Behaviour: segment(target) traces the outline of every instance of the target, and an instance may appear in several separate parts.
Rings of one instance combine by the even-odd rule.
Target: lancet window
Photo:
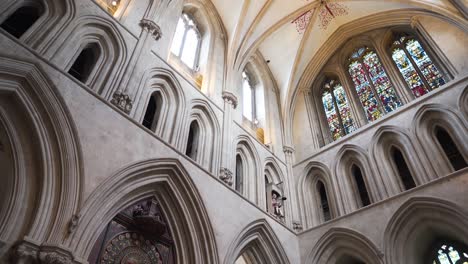
[[[392,47],[392,57],[399,70],[415,97],[419,97],[445,84],[445,81],[443,75],[435,65],[424,49],[419,41],[414,37],[406,35],[398,35],[394,41]]]
[[[458,245],[454,245],[446,243],[447,244],[442,244],[440,247],[435,249],[436,251],[435,256],[432,263],[435,264],[468,264],[468,250],[462,248]]]
[[[327,80],[325,83],[322,94],[322,101],[329,128],[334,141],[350,133],[356,129],[354,123],[346,94],[342,85],[338,81],[334,80]]]
[[[349,71],[360,101],[364,109],[366,116],[369,121],[375,121],[385,114],[393,111],[402,105],[389,78],[376,53],[368,47],[361,47],[350,56]]]
[[[183,63],[191,69],[197,71],[198,65],[198,60],[200,51],[201,43],[201,35],[196,23],[187,13],[183,13],[179,20],[173,40],[172,44],[171,49],[172,54],[179,58]]]

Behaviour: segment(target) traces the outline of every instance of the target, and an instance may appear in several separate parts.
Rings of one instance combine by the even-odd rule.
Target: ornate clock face
[[[102,264],[162,264],[163,262],[161,257],[155,245],[150,241],[145,239],[142,235],[135,232],[125,232],[114,236],[106,245],[103,253],[99,261]]]

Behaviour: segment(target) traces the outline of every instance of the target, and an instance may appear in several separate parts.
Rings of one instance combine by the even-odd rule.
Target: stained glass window
[[[460,251],[460,248],[455,248],[455,246],[448,244],[443,244],[437,251],[436,258],[437,259],[433,260],[433,264],[468,264],[468,252],[466,252]]]
[[[379,119],[384,113],[388,113],[393,111],[402,105],[390,81],[384,68],[375,52],[366,47],[362,47],[355,52],[350,56],[349,72],[362,105],[363,106],[368,120],[373,121]]]
[[[352,132],[356,129],[354,123],[353,119],[351,115],[351,111],[348,102],[343,86],[338,82],[334,80],[326,81],[322,95],[322,101],[329,128],[334,141]]]
[[[201,41],[201,36],[197,28],[196,24],[187,14],[183,14],[180,18],[178,24],[176,28],[176,32],[174,36],[171,48],[171,52],[176,56],[180,58],[182,62],[192,69],[196,71],[198,60],[198,58]]]
[[[416,98],[427,93],[431,90],[435,89],[445,84],[445,81],[443,76],[428,55],[418,40],[412,37],[405,35],[401,35],[393,42],[392,51],[392,57],[402,75],[412,91]]]

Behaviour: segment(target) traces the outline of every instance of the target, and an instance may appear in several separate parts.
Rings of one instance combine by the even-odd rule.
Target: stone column
[[[288,190],[289,201],[287,203],[287,208],[289,208],[290,215],[290,219],[286,219],[288,226],[292,226],[294,230],[298,232],[302,230],[302,225],[300,221],[298,205],[298,199],[293,172],[293,158],[294,148],[290,146],[283,146],[283,150],[285,154],[286,166],[286,170],[285,189]]]
[[[227,91],[223,91],[222,96],[224,103],[223,129],[222,132],[222,140],[221,165],[219,174],[219,178],[223,181],[229,186],[232,186],[233,182],[232,162],[233,158],[232,154],[233,150],[231,145],[232,133],[231,124],[232,126],[232,114],[233,110],[237,107],[238,101],[236,96],[232,93]]]
[[[351,109],[355,123],[358,128],[363,126],[367,124],[367,118],[364,111],[360,100],[358,96],[353,82],[346,71],[342,66],[336,67],[336,69],[342,85],[345,90],[348,100],[349,105]]]
[[[306,89],[306,90],[299,91],[302,92],[304,96],[305,104],[307,110],[307,114],[309,118],[309,126],[311,130],[312,136],[312,141],[314,149],[314,150],[318,150],[321,146],[320,141],[321,138],[324,141],[323,138],[320,124],[318,120],[319,112],[318,114],[316,110],[315,103],[312,99],[313,97],[312,93],[310,89]],[[322,143],[325,145],[325,142]]]
[[[161,1],[151,1],[151,4],[144,17],[139,24],[142,28],[140,35],[132,54],[126,67],[118,89],[112,96],[111,102],[123,111],[128,114],[131,112],[133,106],[134,96],[129,89],[131,89],[130,80],[134,75],[135,70],[144,52],[142,51],[149,51],[151,48],[152,39],[157,40],[161,39],[162,33],[160,27],[151,19],[161,12],[156,12],[157,8],[161,3]]]

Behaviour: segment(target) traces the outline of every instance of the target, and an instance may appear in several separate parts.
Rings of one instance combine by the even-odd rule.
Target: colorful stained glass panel
[[[393,59],[399,69],[400,72],[403,76],[406,82],[409,86],[413,93],[416,98],[421,96],[429,92],[425,86],[417,72],[409,60],[406,54],[403,49],[398,48],[393,49],[392,57]]]
[[[370,77],[381,101],[384,108],[387,113],[394,111],[396,109],[402,105],[401,101],[399,100],[393,87],[376,53],[371,51],[364,55],[363,60],[364,64],[368,71]]]
[[[372,121],[376,120],[380,118],[382,114],[378,107],[378,103],[376,98],[371,88],[370,83],[367,77],[364,69],[362,64],[357,61],[353,61],[349,66],[349,71],[357,92],[362,105],[363,105],[368,120]]]
[[[336,98],[336,103],[338,107],[338,110],[340,114],[345,134],[348,134],[356,130],[353,119],[352,120],[351,112],[346,95],[346,94],[342,85],[338,84],[333,88],[333,89],[335,100]]]
[[[332,95],[329,91],[324,91],[322,98],[323,105],[325,112],[330,131],[332,135],[333,140],[337,140],[337,139],[341,138],[342,134],[341,128],[338,117],[337,112],[334,105]]]
[[[417,40],[412,39],[406,42],[406,48],[414,60],[432,89],[435,89],[445,84],[445,80],[440,72],[429,57],[426,52]]]

